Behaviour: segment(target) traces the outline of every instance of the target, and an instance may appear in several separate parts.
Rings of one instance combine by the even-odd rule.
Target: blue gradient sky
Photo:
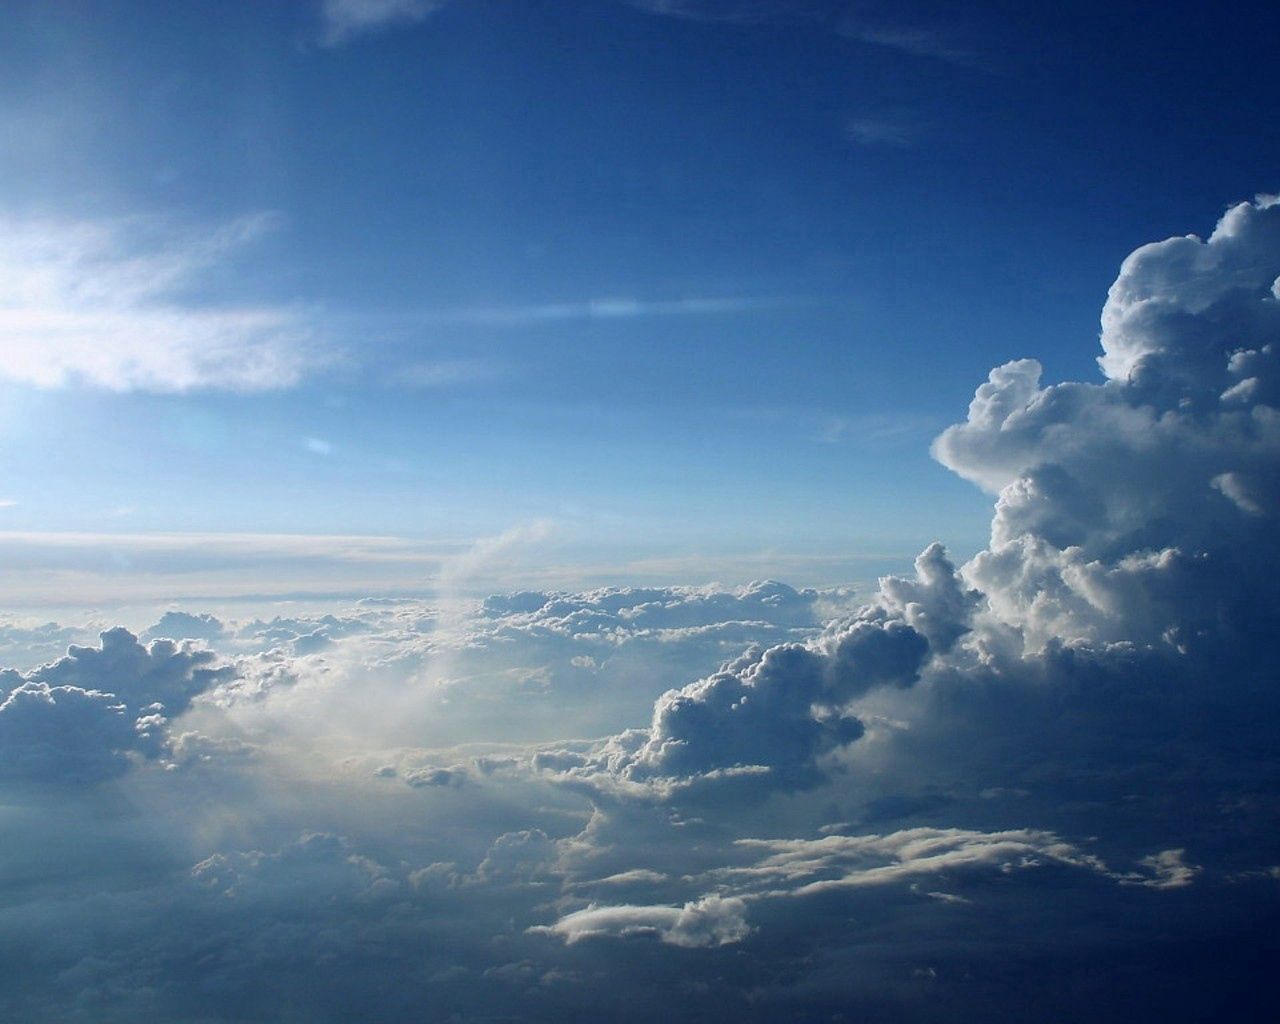
[[[991,500],[929,459],[928,440],[957,418],[991,365],[1035,353],[1050,379],[1096,379],[1097,314],[1119,262],[1137,242],[1212,224],[1225,202],[1275,188],[1280,142],[1273,125],[1280,79],[1270,72],[1277,15],[1265,6],[1184,10],[1078,4],[1049,11],[1010,5],[872,7],[831,2],[634,4],[606,0],[361,4],[8,3],[0,36],[0,208],[15,237],[52,223],[53,254],[12,245],[3,268],[30,274],[0,298],[13,313],[4,346],[37,319],[113,307],[121,350],[150,359],[133,317],[263,310],[306,355],[297,371],[254,383],[129,376],[106,384],[81,370],[48,380],[35,356],[5,350],[0,425],[0,531],[15,532],[383,535],[460,546],[513,529],[555,542],[550,559],[597,567],[651,562],[670,579],[772,575],[820,583],[909,556],[939,536],[964,555],[984,542]],[[125,274],[142,253],[144,283],[126,300],[84,294]],[[70,250],[81,254],[60,285],[41,284]],[[230,328],[221,341],[251,347],[256,336]],[[357,26],[350,12],[390,13]]]

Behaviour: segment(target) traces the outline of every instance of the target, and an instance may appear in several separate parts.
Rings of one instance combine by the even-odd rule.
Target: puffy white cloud
[[[650,728],[620,733],[591,753],[568,758],[568,774],[576,778],[653,784],[660,789],[683,785],[682,780],[790,787],[813,785],[823,777],[819,762],[823,756],[860,738],[865,730],[850,704],[874,689],[912,686],[932,654],[945,653],[966,630],[978,598],[964,589],[940,545],[933,545],[916,560],[916,579],[885,578],[878,599],[861,609],[851,622],[832,628],[814,640],[753,649],[709,677],[662,695],[654,705]],[[546,756],[537,763],[549,768]]]
[[[227,631],[225,625],[216,617],[207,613],[192,613],[170,610],[164,613],[157,622],[147,629],[143,635],[143,639],[148,640],[167,638],[176,640],[193,639],[212,644],[225,639]]]
[[[571,943],[594,937],[622,937],[638,935],[655,935],[664,943],[689,948],[724,945],[740,941],[751,931],[744,918],[746,904],[742,899],[712,895],[679,907],[659,906],[593,906],[568,914],[549,927],[534,930],[556,935]]]
[[[967,422],[946,430],[935,443],[934,454],[943,464],[999,494],[990,547],[965,568],[966,578],[984,592],[997,619],[1021,631],[1031,651],[1053,641],[1201,644],[1255,634],[1276,618],[1278,544],[1273,522],[1280,509],[1280,419],[1276,346],[1280,341],[1280,205],[1265,199],[1232,207],[1205,242],[1192,235],[1142,247],[1126,260],[1103,311],[1101,364],[1111,379],[1105,384],[1066,383],[1041,387],[1039,363],[1025,359],[996,368],[974,397]]]
[[[1171,385],[1190,396],[1219,395],[1256,376],[1263,394],[1250,397],[1275,400],[1277,383],[1273,346],[1280,331],[1277,280],[1280,276],[1280,198],[1265,195],[1253,203],[1240,203],[1229,209],[1206,240],[1190,235],[1142,246],[1126,259],[1103,307],[1100,364],[1109,378],[1149,389]]]

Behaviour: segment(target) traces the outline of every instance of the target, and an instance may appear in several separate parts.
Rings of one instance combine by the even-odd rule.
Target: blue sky
[[[804,2],[345,2],[327,4],[11,3],[0,43],[0,210],[6,220],[7,321],[0,429],[0,529],[12,532],[380,535],[459,547],[515,529],[550,539],[542,561],[580,565],[583,579],[607,578],[641,562],[672,580],[784,575],[804,583],[868,577],[941,537],[965,555],[984,543],[991,499],[929,459],[928,441],[957,417],[991,365],[1034,353],[1050,379],[1096,379],[1097,313],[1119,262],[1137,243],[1211,224],[1227,202],[1275,187],[1273,14],[1265,9],[1139,11],[1098,4],[1045,11]],[[94,356],[50,354],[78,332]]]

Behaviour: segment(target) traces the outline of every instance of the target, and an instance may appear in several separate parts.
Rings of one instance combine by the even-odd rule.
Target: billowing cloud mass
[[[345,1019],[432,1019],[1039,1020],[1087,1021],[1266,1019],[1261,1000],[1280,949],[1280,698],[1274,676],[1278,610],[1280,203],[1266,198],[1229,209],[1212,234],[1145,245],[1126,260],[1103,308],[1099,382],[1045,384],[1033,359],[1005,363],[977,391],[966,419],[936,439],[935,458],[996,497],[989,546],[959,566],[937,543],[863,600],[769,582],[741,588],[629,588],[494,595],[486,600],[386,599],[247,617],[171,608],[139,639],[121,627],[42,666],[0,674],[0,778],[13,857],[2,865],[0,1010],[27,1021]],[[32,650],[63,637],[58,624],[5,627]]]
[[[878,599],[859,610],[852,620],[810,641],[751,649],[707,678],[662,695],[655,704],[649,730],[630,730],[612,739],[591,756],[560,755],[562,764],[572,764],[574,773],[590,778],[600,773],[630,782],[657,780],[663,785],[685,785],[697,779],[803,786],[816,782],[818,761],[825,754],[861,738],[865,728],[850,708],[858,698],[879,687],[909,687],[916,683],[929,656],[947,652],[964,631],[977,595],[965,592],[940,545],[933,545],[917,558],[915,581],[892,577],[883,581]]]
[[[231,306],[191,301],[199,274],[225,260],[271,227],[271,216],[249,216],[208,232],[181,232],[154,220],[72,221],[8,216],[0,218],[0,376],[44,388],[85,385],[119,391],[140,390],[175,392],[209,388],[254,391],[291,386],[322,359],[315,328],[301,311],[275,306]]]
[[[1023,359],[995,369],[970,406],[968,421],[945,431],[933,449],[941,463],[999,495],[989,549],[976,557],[966,574],[987,595],[994,617],[1020,631],[1022,642],[1034,651],[1052,640],[1197,645],[1242,641],[1275,624],[1277,543],[1274,520],[1280,505],[1280,421],[1275,343],[1280,339],[1280,206],[1269,198],[1230,209],[1207,241],[1190,236],[1142,247],[1126,260],[1102,310],[1102,364],[1107,383],[1039,386],[1040,364]]]
[[[9,691],[0,706],[0,778],[45,783],[72,781],[91,782],[117,774],[128,768],[130,754],[154,757],[163,751],[168,718],[185,710],[195,696],[230,676],[230,668],[217,665],[214,653],[162,638],[145,647],[122,626],[103,632],[99,647],[71,646],[66,656],[24,674],[11,670],[0,671],[0,689]]]

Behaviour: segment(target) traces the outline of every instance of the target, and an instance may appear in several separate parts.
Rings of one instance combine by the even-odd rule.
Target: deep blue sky
[[[1207,233],[1224,204],[1277,188],[1277,15],[1271,6],[989,5],[878,8],[840,3],[689,2],[668,15],[614,0],[459,1],[343,35],[315,4],[9,3],[0,43],[0,211],[17,224],[55,224],[55,255],[5,257],[39,275],[85,226],[113,226],[68,278],[147,253],[164,260],[249,217],[259,226],[164,287],[127,301],[127,314],[253,307],[283,315],[325,358],[263,391],[208,381],[175,392],[162,382],[34,381],[27,370],[1,386],[0,529],[21,531],[374,533],[461,542],[543,519],[597,559],[754,553],[908,556],[937,536],[964,553],[982,543],[991,501],[928,459],[929,438],[958,418],[991,365],[1029,355],[1043,361],[1048,379],[1096,379],[1097,314],[1122,258],[1140,243],[1194,230]],[[0,296],[26,313],[98,309],[73,280],[38,295]],[[126,352],[136,336],[126,315],[115,336]]]

